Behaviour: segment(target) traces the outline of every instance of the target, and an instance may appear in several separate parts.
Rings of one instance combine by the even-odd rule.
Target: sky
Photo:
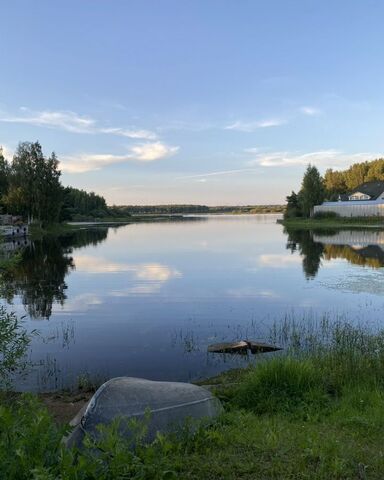
[[[94,191],[105,196],[110,205],[181,203],[229,205],[282,203],[290,192],[298,189],[307,164],[316,165],[322,173],[328,168],[343,168],[356,161],[369,160],[384,155],[384,63],[383,58],[384,36],[384,2],[365,0],[70,0],[61,3],[43,0],[1,0],[0,5],[0,143],[9,159],[20,141],[40,141],[46,154],[55,151],[60,161],[63,184]]]

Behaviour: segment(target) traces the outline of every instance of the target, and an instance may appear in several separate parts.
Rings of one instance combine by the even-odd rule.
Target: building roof
[[[376,200],[379,196],[381,194],[384,192],[384,181],[373,181],[369,182],[366,182],[360,185],[348,194],[352,195],[355,193],[360,192],[364,194],[371,196],[371,200]]]

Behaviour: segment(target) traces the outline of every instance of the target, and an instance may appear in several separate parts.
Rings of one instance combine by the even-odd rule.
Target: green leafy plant
[[[4,306],[0,306],[0,388],[4,388],[9,386],[11,381],[11,376],[25,369],[27,365],[26,354],[32,335],[36,333],[34,330],[29,335],[23,326],[22,321],[12,312],[8,313]]]

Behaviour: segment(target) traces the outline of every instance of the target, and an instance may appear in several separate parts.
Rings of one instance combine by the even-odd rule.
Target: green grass
[[[347,217],[329,218],[299,218],[295,217],[293,218],[287,218],[282,220],[278,220],[278,222],[292,229],[316,229],[339,228],[351,228],[355,229],[364,228],[377,228],[384,229],[384,217],[355,217],[351,218]]]
[[[225,411],[211,426],[203,425],[193,434],[187,429],[177,436],[158,436],[154,443],[146,446],[141,441],[145,425],[132,424],[136,446],[118,436],[118,421],[103,430],[97,445],[89,439],[87,448],[81,452],[63,449],[60,440],[67,427],[57,427],[47,412],[33,395],[19,397],[16,401],[4,396],[0,410],[0,467],[3,477],[11,480],[96,479],[301,479],[384,479],[384,450],[382,439],[384,424],[384,332],[368,330],[364,327],[351,325],[341,318],[331,319],[325,317],[318,321],[307,319],[297,322],[289,318],[271,330],[271,340],[284,346],[285,350],[277,355],[258,356],[255,364],[245,369],[228,372],[207,382],[215,387],[225,406]]]

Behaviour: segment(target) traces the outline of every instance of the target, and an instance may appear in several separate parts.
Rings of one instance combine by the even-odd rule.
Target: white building
[[[339,200],[335,202],[324,202],[323,204],[314,207],[314,214],[321,212],[334,212],[341,216],[346,217],[382,216],[384,217],[384,181],[374,181],[364,183],[348,194],[339,196]]]

